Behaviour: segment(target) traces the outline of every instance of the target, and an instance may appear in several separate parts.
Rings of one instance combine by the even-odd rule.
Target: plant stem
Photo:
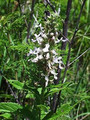
[[[66,65],[63,77],[62,82],[63,83],[65,78],[68,67],[69,62],[70,58],[70,56],[72,44],[73,43],[77,32],[79,28],[79,24],[82,11],[85,4],[86,0],[84,0],[82,5],[81,8],[77,21],[76,27],[72,38],[71,41],[70,45],[69,43],[69,48],[67,58]],[[59,92],[57,101],[55,111],[56,113],[57,106],[58,106],[60,102],[61,90]],[[63,49],[65,48],[64,46]],[[69,1],[68,0],[68,2],[69,2]],[[66,35],[67,35],[67,34],[66,33]]]
[[[72,0],[68,0],[66,14],[66,18],[63,25],[63,34],[64,38],[67,38],[68,24],[70,12],[72,3]],[[56,92],[53,97],[53,103],[52,108],[53,112],[56,112],[57,107],[58,95]],[[59,84],[60,79],[61,75],[61,69],[58,68],[58,77],[57,81],[55,80],[54,84]],[[66,42],[65,41],[62,45],[61,49],[64,50],[65,50],[66,46]],[[60,91],[59,95],[59,97],[61,93]]]

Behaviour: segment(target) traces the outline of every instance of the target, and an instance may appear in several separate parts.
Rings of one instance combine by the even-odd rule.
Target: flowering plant
[[[59,33],[57,27],[58,26],[55,21],[55,17],[58,17],[58,15],[59,14],[55,13],[49,16],[47,21],[44,24],[44,26],[41,25],[43,24],[39,24],[35,16],[34,17],[36,21],[36,25],[35,27],[40,29],[39,34],[34,33],[34,37],[35,38],[31,39],[33,43],[35,43],[36,46],[39,45],[37,46],[39,47],[35,47],[33,50],[31,48],[28,54],[27,55],[27,56],[31,56],[31,54],[34,58],[29,59],[28,61],[33,61],[31,62],[36,63],[40,62],[41,63],[43,67],[42,68],[43,73],[40,75],[43,76],[45,79],[45,86],[47,86],[49,82],[50,81],[59,79],[57,77],[58,73],[57,72],[58,67],[59,69],[63,69],[64,67],[63,60],[62,62],[62,57],[56,52],[55,47],[58,44],[62,41],[63,42],[65,42],[67,39],[60,38],[59,40]]]

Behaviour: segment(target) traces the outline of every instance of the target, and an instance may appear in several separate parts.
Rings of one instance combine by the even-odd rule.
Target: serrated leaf
[[[0,112],[14,112],[18,110],[18,109],[22,109],[22,106],[16,103],[8,102],[1,102],[0,105]]]

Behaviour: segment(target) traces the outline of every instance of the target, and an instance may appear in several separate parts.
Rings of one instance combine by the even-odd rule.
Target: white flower
[[[41,37],[39,37],[36,39],[39,45],[40,44],[43,42],[43,38]]]
[[[34,34],[37,39],[40,35],[41,34],[36,35],[38,34]]]
[[[36,58],[35,58],[30,61],[35,62],[39,62],[37,61],[43,59],[43,57],[44,56],[40,55],[37,54]]]
[[[48,75],[45,76],[45,77],[46,82],[47,81],[49,80]]]
[[[57,74],[54,69],[51,69],[50,73],[51,71],[51,74],[56,75],[57,75]]]
[[[42,32],[41,35],[43,38],[47,39],[47,35],[46,34]]]
[[[50,43],[46,44],[44,50],[43,48],[43,52],[48,52],[50,50],[48,50],[50,46],[49,44]]]
[[[59,57],[58,58],[58,62],[60,62],[62,58],[61,56]]]
[[[58,32],[56,32],[56,35],[58,35]]]
[[[35,23],[34,26],[36,28],[40,27],[39,26],[38,23]]]
[[[54,33],[50,33],[50,36],[54,36]]]
[[[64,42],[68,41],[67,37],[66,40],[65,38],[64,40],[62,36],[61,41]]]
[[[30,61],[34,62],[38,62],[38,57],[35,58]]]
[[[36,40],[32,39],[32,42],[36,42]]]
[[[53,15],[53,17],[58,17],[59,16],[59,12],[55,12]]]
[[[29,53],[26,55],[29,56],[32,54],[36,55],[35,54],[37,55],[38,53],[42,52],[41,48],[36,48],[36,46],[34,50],[32,50],[30,49]]]
[[[39,58],[37,59],[41,59],[39,60],[43,59],[43,56],[41,55],[36,56]]]
[[[69,40],[68,39],[64,39],[61,41],[65,42]]]
[[[53,35],[52,40],[55,40],[55,36],[54,37]]]
[[[50,54],[48,52],[46,55],[46,59],[49,59],[50,58]]]
[[[45,77],[46,83],[45,81],[45,86],[48,86],[48,83],[49,79],[47,74]]]
[[[51,65],[54,65],[54,62],[51,62]]]
[[[62,57],[57,57],[59,58],[55,57],[53,59],[54,64],[55,63],[59,63],[61,61]]]
[[[55,50],[51,50],[51,54],[52,52],[54,55],[58,55],[57,54]]]
[[[29,54],[28,52],[27,56],[31,56],[29,55],[33,54],[33,52],[30,48]]]
[[[55,75],[54,74],[54,79],[57,80],[57,76]]]
[[[42,72],[41,75],[41,76],[45,76]]]
[[[64,65],[62,61],[59,62],[59,67],[60,69],[64,69]]]
[[[58,10],[57,14],[58,12],[58,15],[60,15],[60,11],[61,11],[59,6]]]
[[[45,46],[49,48],[50,46],[48,42]]]
[[[39,26],[42,32],[43,28],[44,29],[41,24]]]
[[[34,50],[34,54],[38,54],[38,53],[42,52],[41,48],[35,48]]]
[[[60,42],[62,40],[58,39],[56,40],[58,41],[55,41],[56,44]]]
[[[24,15],[25,11],[25,6],[23,5],[21,9],[21,10]]]
[[[49,69],[51,69],[51,64],[50,60],[47,62],[48,64]]]

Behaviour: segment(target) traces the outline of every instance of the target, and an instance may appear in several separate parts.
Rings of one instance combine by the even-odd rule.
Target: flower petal
[[[57,75],[57,74],[54,69],[51,69],[50,73],[51,71],[51,74],[56,75]]]
[[[49,79],[47,74],[45,77],[46,83],[45,81],[45,86],[48,86],[48,83]]]
[[[48,52],[49,50],[50,45],[48,44],[50,43],[46,44],[44,50],[43,48],[43,52]]]
[[[50,58],[50,54],[48,52],[46,55],[46,59],[49,59]]]

